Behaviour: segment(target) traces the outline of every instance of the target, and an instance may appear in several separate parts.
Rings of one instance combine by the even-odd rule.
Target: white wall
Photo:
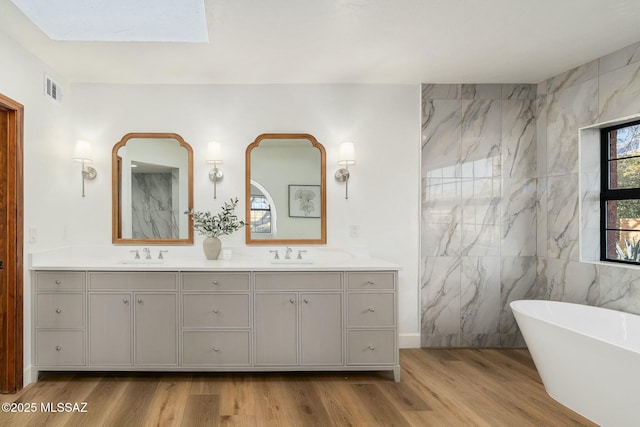
[[[73,84],[72,136],[68,142],[70,146],[77,139],[93,140],[94,166],[99,171],[96,180],[87,184],[85,200],[73,192],[67,211],[77,213],[69,217],[62,216],[52,227],[68,230],[68,244],[111,244],[111,149],[127,132],[174,132],[180,134],[194,149],[194,197],[196,209],[217,211],[231,197],[244,198],[245,172],[244,168],[245,148],[261,133],[311,133],[327,150],[327,245],[331,247],[369,248],[372,255],[403,265],[399,280],[400,296],[399,303],[400,333],[419,338],[419,176],[420,142],[420,87],[416,85],[202,85],[181,86]],[[357,164],[351,168],[352,176],[349,186],[349,200],[344,199],[344,185],[333,180],[340,143],[345,140],[355,141]],[[224,162],[221,166],[225,178],[218,186],[218,199],[212,199],[212,184],[208,178],[209,165],[205,163],[207,144],[211,140],[223,141]],[[244,232],[223,237],[225,245],[244,246]],[[348,237],[351,224],[359,226],[360,237],[355,239]],[[244,203],[240,203],[237,212],[244,212]]]
[[[63,243],[62,217],[74,214],[67,208],[72,195],[80,195],[80,165],[72,163],[73,146],[70,137],[68,98],[63,95],[61,105],[44,97],[43,83],[45,72],[52,77],[66,90],[67,86],[65,80],[35,57],[28,53],[12,40],[0,32],[0,55],[2,62],[0,69],[0,93],[24,105],[24,206],[25,234],[24,251],[25,255],[24,294],[24,352],[25,382],[28,382],[31,356],[31,293],[30,276],[26,266],[27,254],[40,247],[54,247]],[[33,243],[29,241],[29,229],[31,225],[37,226],[37,242]]]

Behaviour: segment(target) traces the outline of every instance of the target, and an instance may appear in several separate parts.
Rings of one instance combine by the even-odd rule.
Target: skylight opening
[[[107,0],[50,0],[46,1],[20,0],[11,0],[19,9],[52,40],[61,41],[146,42],[178,42],[205,43],[209,41],[204,4],[203,0]]]

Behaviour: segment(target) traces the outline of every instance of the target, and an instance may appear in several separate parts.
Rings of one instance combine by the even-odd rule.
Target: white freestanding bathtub
[[[602,308],[562,302],[524,300],[514,301],[510,305],[547,392],[555,400],[596,423],[606,427],[640,426],[640,316]]]

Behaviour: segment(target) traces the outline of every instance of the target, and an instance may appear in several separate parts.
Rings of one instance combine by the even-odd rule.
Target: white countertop
[[[151,247],[152,259],[148,261],[144,259],[134,260],[134,255],[129,251],[141,249],[137,247],[67,247],[49,251],[29,254],[29,265],[31,270],[59,270],[142,271],[315,271],[400,270],[399,265],[372,257],[362,253],[353,253],[342,250],[321,248],[313,249],[306,247],[305,260],[300,263],[295,258],[298,248],[294,248],[292,261],[283,260],[283,248],[279,247],[280,259],[277,264],[272,262],[273,255],[269,253],[270,248],[233,248],[231,260],[206,260],[201,249],[169,247]],[[163,261],[157,259],[158,249],[168,250]],[[143,257],[142,250],[139,255]]]

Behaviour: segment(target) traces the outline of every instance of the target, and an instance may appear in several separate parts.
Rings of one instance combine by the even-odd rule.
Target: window
[[[272,233],[271,220],[271,208],[265,195],[252,195],[250,200],[251,204],[250,213],[251,216],[250,221],[251,233]]]
[[[640,121],[623,124],[601,129],[601,191],[600,195],[601,235],[601,260],[636,264],[640,264]]]

